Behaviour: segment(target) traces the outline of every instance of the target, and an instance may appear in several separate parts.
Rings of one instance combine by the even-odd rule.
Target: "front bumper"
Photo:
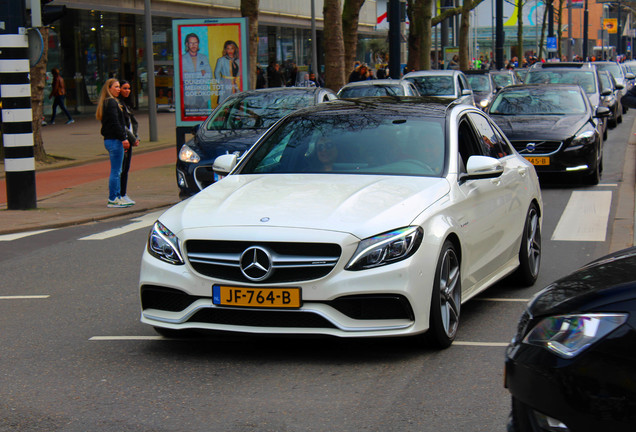
[[[438,250],[424,245],[411,257],[389,265],[361,271],[346,271],[344,267],[356,249],[359,240],[347,234],[306,231],[306,235],[294,232],[308,242],[319,241],[340,244],[343,252],[335,267],[326,276],[310,280],[272,284],[240,282],[209,277],[197,272],[189,262],[177,266],[160,261],[145,251],[143,255],[140,275],[141,321],[152,326],[174,329],[192,329],[275,334],[314,334],[350,337],[405,336],[428,331],[431,295]],[[302,306],[297,309],[233,307],[213,304],[212,291],[214,284],[243,287],[248,289],[269,288],[301,288]],[[246,227],[244,234],[250,239],[250,229]]]

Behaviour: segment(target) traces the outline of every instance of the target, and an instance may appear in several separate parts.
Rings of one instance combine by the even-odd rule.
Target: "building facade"
[[[151,44],[144,39],[144,0],[111,0],[107,3],[100,0],[55,0],[52,5],[66,5],[66,14],[51,25],[48,40],[48,70],[59,68],[67,86],[67,106],[77,113],[94,111],[102,84],[111,76],[131,82],[139,108],[147,107],[147,73],[155,73],[155,91],[158,105],[168,107],[172,101],[173,74],[172,19],[230,18],[240,16],[240,0],[151,0],[152,32]],[[310,0],[259,0],[259,15],[258,65],[263,68],[275,61],[289,69],[295,64],[301,72],[310,68],[312,54],[311,28],[312,16]],[[366,0],[360,14],[359,33],[361,52],[370,40],[386,38],[386,30],[376,29],[376,0]],[[315,18],[317,33],[319,71],[322,66],[323,0],[315,0]],[[153,49],[154,71],[147,71],[146,49]],[[44,113],[50,112],[50,102]]]

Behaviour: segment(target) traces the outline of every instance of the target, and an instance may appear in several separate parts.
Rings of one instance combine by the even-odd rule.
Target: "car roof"
[[[534,88],[538,88],[573,90],[580,91],[582,90],[580,86],[574,84],[552,83],[534,83],[530,84],[517,84],[504,87],[499,92],[507,92],[515,89]]]
[[[429,76],[452,76],[457,75],[463,72],[456,70],[451,70],[437,69],[435,70],[425,70],[409,72],[409,73],[403,76],[403,80],[410,77]]]
[[[575,69],[573,68],[596,70],[595,66],[589,62],[548,62],[544,63],[538,62],[531,66],[528,70],[528,72],[539,69]]]
[[[402,86],[404,83],[399,79],[376,79],[372,80],[368,80],[352,82],[347,84],[341,88],[349,87],[364,86],[377,86],[381,85],[385,86],[389,85],[394,86]]]
[[[474,69],[472,70],[463,70],[462,72],[467,75],[474,74],[488,74],[489,72],[489,70],[479,69]]]
[[[448,110],[460,104],[453,98],[410,96],[384,96],[380,97],[363,97],[352,99],[342,99],[304,108],[294,112],[291,116],[301,116],[314,114],[327,115],[336,115],[346,112],[359,112],[362,114],[397,115],[414,115],[428,117],[444,118]]]
[[[299,93],[303,92],[307,93],[314,94],[322,90],[324,91],[331,92],[331,90],[325,88],[319,87],[277,87],[275,88],[258,89],[252,90],[247,90],[236,94],[248,97],[249,96],[256,95],[266,93],[268,94],[273,93]]]

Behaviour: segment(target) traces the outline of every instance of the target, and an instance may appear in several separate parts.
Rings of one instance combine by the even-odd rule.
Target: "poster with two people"
[[[249,75],[247,55],[247,18],[227,18],[229,19],[173,20],[173,48],[177,83],[176,87],[177,105],[177,126],[188,126],[197,124],[206,119],[215,107],[231,95],[249,88]]]

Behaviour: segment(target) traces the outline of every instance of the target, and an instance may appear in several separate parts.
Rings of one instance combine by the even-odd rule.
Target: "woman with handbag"
[[[123,108],[127,135],[130,146],[126,151],[125,149],[120,178],[120,194],[123,201],[132,205],[136,203],[127,194],[127,189],[128,173],[130,168],[132,155],[132,147],[138,146],[139,142],[138,133],[138,123],[133,112],[134,101],[131,95],[131,84],[125,80],[120,81],[121,90],[118,98]]]
[[[102,122],[101,133],[104,138],[104,145],[109,153],[111,167],[109,179],[109,194],[107,207],[114,208],[122,208],[132,205],[122,200],[120,187],[122,166],[124,151],[130,148],[130,144],[127,134],[125,124],[124,109],[117,98],[120,93],[120,84],[117,79],[111,78],[106,81],[101,91],[96,111],[96,118]]]

